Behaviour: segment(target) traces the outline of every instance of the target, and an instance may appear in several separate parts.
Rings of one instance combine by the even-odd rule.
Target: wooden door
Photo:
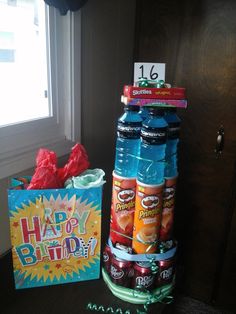
[[[154,62],[161,62],[166,63],[166,81],[176,86],[186,87],[189,103],[188,109],[178,111],[182,121],[181,140],[179,150],[179,175],[175,221],[176,236],[179,240],[180,266],[183,271],[180,285],[185,292],[196,298],[209,302],[219,300],[222,293],[222,285],[227,272],[227,265],[232,264],[230,246],[233,251],[233,238],[232,223],[235,195],[235,170],[234,166],[236,154],[236,18],[236,4],[235,0],[223,1],[219,0],[187,1],[139,0],[137,4],[137,12],[135,61]],[[225,147],[222,155],[217,159],[214,151],[218,130],[222,124],[225,128]],[[227,247],[229,237],[232,245]],[[231,285],[231,294],[236,293]]]

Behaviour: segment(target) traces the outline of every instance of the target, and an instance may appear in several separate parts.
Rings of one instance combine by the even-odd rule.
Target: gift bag
[[[16,289],[28,288],[97,279],[100,275],[100,251],[101,229],[101,217],[102,187],[97,187],[85,189],[72,188],[68,189],[32,190],[24,190],[25,183],[17,185],[14,179],[13,185],[8,191],[8,197],[13,264],[15,283]]]

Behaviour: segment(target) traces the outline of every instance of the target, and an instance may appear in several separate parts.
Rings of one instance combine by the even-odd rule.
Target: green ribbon
[[[165,84],[164,80],[157,80],[159,81],[153,80],[148,80],[147,78],[143,78],[137,82],[138,86],[139,87],[146,88],[144,87],[149,88],[164,88],[166,87]]]
[[[157,88],[165,88],[165,84],[164,80],[159,80],[157,83]]]
[[[143,78],[143,79],[138,81],[138,87],[143,87],[141,88],[150,87],[155,87],[157,86],[157,82],[155,81],[151,81],[147,79]]]
[[[131,314],[130,310],[126,310],[124,311],[120,308],[114,309],[111,307],[109,307],[105,309],[103,305],[98,305],[94,303],[95,304],[91,303],[88,303],[87,307],[85,308],[88,310],[100,312],[106,313],[123,314]]]

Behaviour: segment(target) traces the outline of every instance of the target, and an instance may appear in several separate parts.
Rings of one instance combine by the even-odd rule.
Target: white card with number
[[[152,80],[164,80],[165,82],[165,63],[134,63],[134,83],[138,81],[143,79]]]

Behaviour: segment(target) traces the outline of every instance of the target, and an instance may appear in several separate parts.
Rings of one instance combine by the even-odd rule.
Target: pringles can
[[[152,273],[150,262],[136,262],[134,265],[134,272],[132,282],[132,288],[134,289],[147,290],[151,290],[154,288],[155,280],[155,274]]]
[[[176,185],[177,181],[177,177],[172,177],[174,178],[166,178],[165,183],[163,195],[163,204],[162,215],[160,233],[160,241],[167,241],[171,239],[172,237],[174,220],[174,216],[175,198]]]
[[[157,242],[159,237],[159,233],[161,221],[162,203],[163,185],[152,186],[137,182],[136,193],[135,211],[134,220],[134,225],[132,247],[135,253],[139,254],[150,253],[155,253],[157,249]]]
[[[124,245],[128,247],[132,247],[132,238],[133,228],[134,214],[135,204],[136,182],[136,178],[126,178],[116,175],[113,171],[112,201],[111,208],[110,233],[110,238],[114,246],[118,243]]]
[[[113,283],[114,283],[118,285],[126,287],[130,287],[131,285],[131,279],[133,275],[133,269],[132,264],[134,264],[130,261],[127,261],[119,258],[113,255],[111,262],[110,273],[110,277]]]

